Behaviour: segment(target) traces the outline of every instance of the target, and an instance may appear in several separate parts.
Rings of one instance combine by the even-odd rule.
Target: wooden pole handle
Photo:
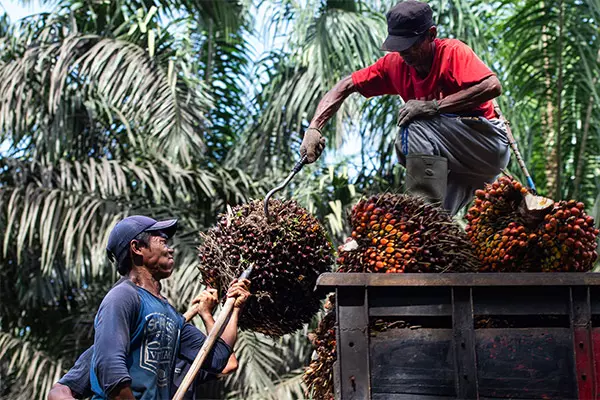
[[[230,319],[235,304],[236,298],[228,298],[225,303],[207,338],[201,348],[173,398],[173,400],[182,400],[186,392],[191,385],[202,366],[208,355],[213,348],[215,343],[222,334]],[[253,265],[250,265],[241,275],[239,279],[248,279],[253,269]]]
[[[217,340],[221,335],[231,316],[236,299],[234,298],[228,298],[219,316],[215,322],[213,327],[183,380],[176,393],[173,400],[182,400],[186,392],[191,385]]]
[[[513,135],[511,130],[510,123],[504,116],[500,109],[498,104],[494,98],[493,105],[495,110],[498,115],[499,119],[502,120],[505,124],[506,131],[509,144],[521,169],[525,176],[527,183],[527,185],[533,194],[537,196],[537,191],[536,187],[520,152],[518,147],[517,142]]]

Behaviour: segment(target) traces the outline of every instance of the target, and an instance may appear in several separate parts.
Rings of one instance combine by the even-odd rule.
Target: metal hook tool
[[[530,213],[534,211],[539,214],[539,212],[545,212],[553,206],[554,202],[553,200],[539,195],[537,193],[536,187],[518,148],[517,142],[512,133],[509,121],[504,116],[501,111],[497,102],[493,100],[494,108],[500,120],[502,120],[505,124],[506,131],[508,142],[522,171],[526,178],[528,190],[524,197],[524,203],[526,211]],[[506,175],[511,176],[504,172]]]
[[[517,142],[513,135],[511,130],[510,123],[504,116],[496,100],[493,100],[494,109],[498,116],[505,124],[506,132],[508,141],[511,148],[519,166],[525,176],[527,183],[529,189],[532,194],[537,196],[537,192],[536,187],[530,174],[527,168],[524,160],[519,150]]]
[[[291,180],[302,168],[306,164],[307,158],[305,154],[296,164],[293,168],[291,173],[288,176],[283,182],[283,183],[273,189],[269,192],[267,194],[264,200],[264,212],[266,216],[268,221],[270,221],[271,217],[269,213],[268,203],[270,198],[277,192],[283,189],[288,185]]]

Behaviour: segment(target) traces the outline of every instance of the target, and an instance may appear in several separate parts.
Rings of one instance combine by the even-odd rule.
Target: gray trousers
[[[448,160],[448,184],[443,206],[454,215],[462,208],[469,204],[473,197],[475,190],[483,187],[486,182],[492,182],[497,176],[508,164],[510,157],[510,151],[505,129],[504,122],[498,119],[488,120],[482,117],[472,118],[465,118],[447,115],[441,115],[433,118],[416,120],[410,123],[407,127],[401,128],[396,138],[395,146],[400,163],[406,165],[406,154],[423,154],[441,156]]]

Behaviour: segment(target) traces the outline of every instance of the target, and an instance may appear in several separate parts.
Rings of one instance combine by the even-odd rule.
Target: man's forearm
[[[195,317],[196,313],[195,311],[187,310],[183,315],[184,318],[186,322],[189,322]]]
[[[318,104],[317,109],[309,126],[321,130],[328,121],[339,109],[346,98],[351,94],[357,90],[353,83],[351,76],[348,76],[339,81],[330,91],[328,91]]]
[[[227,363],[221,374],[225,375],[229,374],[234,371],[238,368],[238,363],[234,353],[231,353]],[[207,335],[210,333],[213,328],[215,321],[212,314],[208,314],[204,315],[201,314],[200,316],[204,324],[206,329]],[[237,323],[236,325],[236,333],[237,331]],[[230,324],[228,322],[228,327]],[[234,340],[235,342],[235,337]]]
[[[222,371],[221,370],[221,375],[227,375],[237,370],[238,366],[238,362],[236,357],[234,353],[231,353],[231,354],[226,365]]]
[[[240,312],[240,308],[234,308],[229,321],[220,338],[233,349],[234,346],[237,339],[238,321]]]
[[[497,97],[502,93],[501,85],[497,77],[492,75],[479,83],[468,88],[448,96],[438,101],[439,109],[439,113],[458,113],[471,110],[480,104]]]
[[[209,314],[203,315],[201,314],[200,316],[205,326],[207,336],[210,333],[214,325],[215,320],[214,319],[212,315],[213,314]]]

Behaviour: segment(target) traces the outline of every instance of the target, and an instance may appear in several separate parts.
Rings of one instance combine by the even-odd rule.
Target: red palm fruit
[[[483,263],[482,270],[533,270],[573,270],[582,271],[590,268],[591,250],[596,248],[595,238],[598,232],[593,226],[593,218],[586,215],[582,203],[573,201],[555,203],[552,208],[545,208],[546,215],[540,215],[543,222],[539,225],[534,218],[526,219],[524,215],[518,212],[523,199],[520,192],[524,189],[520,183],[503,176],[495,184],[489,185],[476,193],[477,200],[469,210],[466,217],[468,223],[467,234],[476,254]],[[498,249],[498,254],[488,251],[490,246]],[[506,248],[506,253],[501,252]]]
[[[414,197],[387,193],[363,200],[354,208],[349,220],[353,228],[359,221],[355,211],[365,207],[365,203],[376,203],[376,209],[381,208],[385,216],[391,217],[382,229],[375,231],[367,229],[364,234],[373,238],[378,238],[383,256],[381,261],[384,265],[379,269],[372,271],[370,265],[342,265],[340,269],[357,271],[385,272],[389,270],[397,272],[432,272],[450,270],[468,270],[475,271],[478,267],[472,267],[476,261],[472,256],[470,243],[458,227],[443,210],[425,203],[420,199]],[[357,253],[367,244],[360,235],[356,240],[358,246]],[[357,258],[344,257],[345,264]]]
[[[568,219],[571,215],[571,211],[569,209],[564,209],[566,210],[563,210],[565,220],[566,219]]]
[[[586,222],[589,226],[593,226],[594,224],[594,218],[590,216],[587,216],[586,218]]]

